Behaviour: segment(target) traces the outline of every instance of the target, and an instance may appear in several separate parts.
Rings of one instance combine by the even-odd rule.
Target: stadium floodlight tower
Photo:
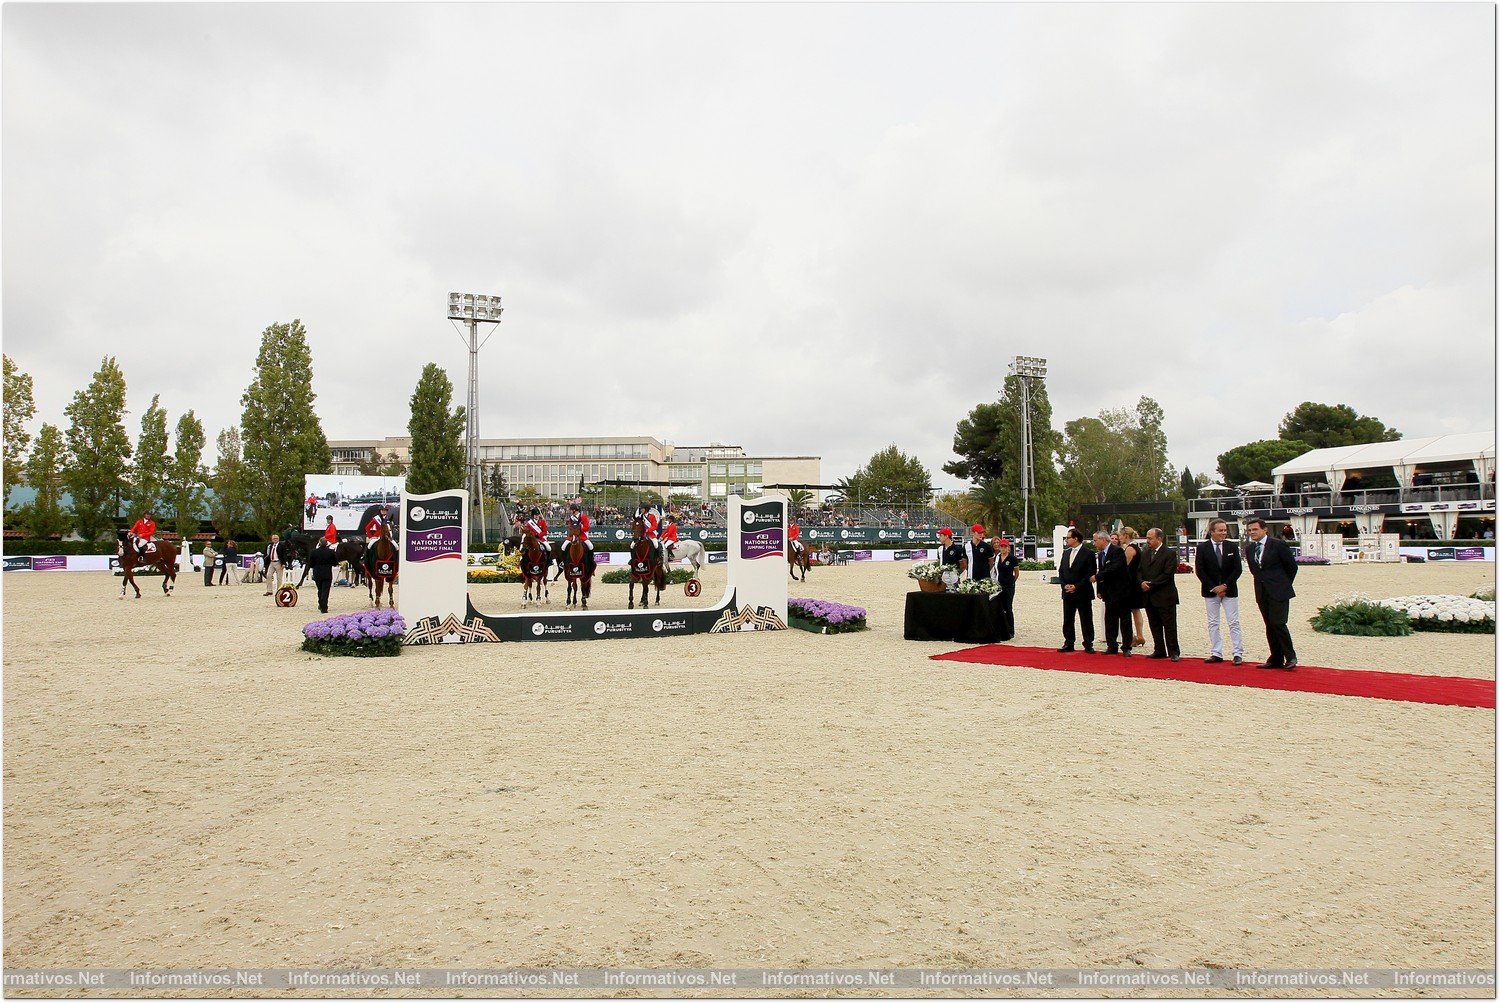
[[[466,413],[466,487],[470,493],[473,504],[478,506],[478,519],[482,540],[488,541],[488,528],[484,518],[482,472],[480,460],[479,432],[478,354],[482,343],[477,335],[480,323],[500,324],[502,310],[500,297],[450,292],[448,299],[448,319],[468,324],[468,338],[469,362]],[[485,342],[494,333],[493,329],[485,336]]]
[[[1023,541],[1029,534],[1029,525],[1033,507],[1031,496],[1034,484],[1033,441],[1031,423],[1031,385],[1033,380],[1040,382],[1045,379],[1047,368],[1047,359],[1024,356],[1015,356],[1010,364],[1009,372],[1018,378],[1021,394],[1020,410],[1021,420],[1020,451],[1020,483],[1023,505]]]

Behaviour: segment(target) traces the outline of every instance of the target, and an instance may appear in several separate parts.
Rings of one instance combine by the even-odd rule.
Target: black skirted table
[[[1002,608],[1002,599],[981,594],[941,593],[915,591],[908,593],[905,608],[904,638],[908,640],[935,640],[971,643],[993,643],[1011,639],[1014,629]]]

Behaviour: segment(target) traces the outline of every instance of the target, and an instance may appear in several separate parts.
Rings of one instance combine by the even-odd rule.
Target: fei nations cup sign
[[[401,541],[400,594],[401,612],[409,624],[434,615],[442,619],[457,611],[461,616],[467,605],[467,544],[469,493],[465,490],[452,490],[423,495],[401,494]]]

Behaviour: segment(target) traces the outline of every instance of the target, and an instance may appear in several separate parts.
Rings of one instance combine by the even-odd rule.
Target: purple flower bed
[[[1323,566],[1330,565],[1331,561],[1327,558],[1317,555],[1310,555],[1298,554],[1294,559],[1296,564],[1301,565],[1314,565]]]
[[[862,608],[821,600],[801,598],[789,598],[788,603],[789,617],[795,622],[800,620],[827,633],[849,632],[867,629],[866,617],[868,612]]]
[[[400,613],[395,611],[379,609],[346,614],[307,624],[304,628],[303,650],[326,655],[378,656],[399,655],[407,625]]]

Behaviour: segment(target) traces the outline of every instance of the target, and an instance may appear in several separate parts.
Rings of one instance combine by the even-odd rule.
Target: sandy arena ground
[[[102,573],[6,574],[4,584],[4,959],[6,967],[127,966],[791,966],[1495,967],[1494,711],[929,661],[959,645],[902,641],[906,563],[815,570],[790,592],[866,605],[873,629],[858,635],[779,634],[408,649],[399,659],[322,659],[299,652],[301,625],[318,616],[310,587],[297,609],[276,609],[258,586],[207,588],[190,575],[169,600],[149,581],[142,600],[118,601],[115,580]],[[1495,638],[1459,634],[1370,640],[1313,634],[1305,619],[1338,592],[1467,594],[1495,576],[1489,564],[1304,569],[1292,615],[1300,656],[1308,664],[1495,678]],[[1019,644],[1058,645],[1059,599],[1027,573],[1017,598]],[[1181,607],[1184,656],[1208,654],[1195,588]],[[520,586],[475,586],[476,603],[493,612],[517,608]],[[1259,661],[1267,650],[1253,600],[1245,599],[1247,654]],[[364,608],[364,593],[335,589],[334,613]],[[624,606],[624,586],[598,586],[595,607]],[[705,570],[705,604],[722,594],[724,568]]]

